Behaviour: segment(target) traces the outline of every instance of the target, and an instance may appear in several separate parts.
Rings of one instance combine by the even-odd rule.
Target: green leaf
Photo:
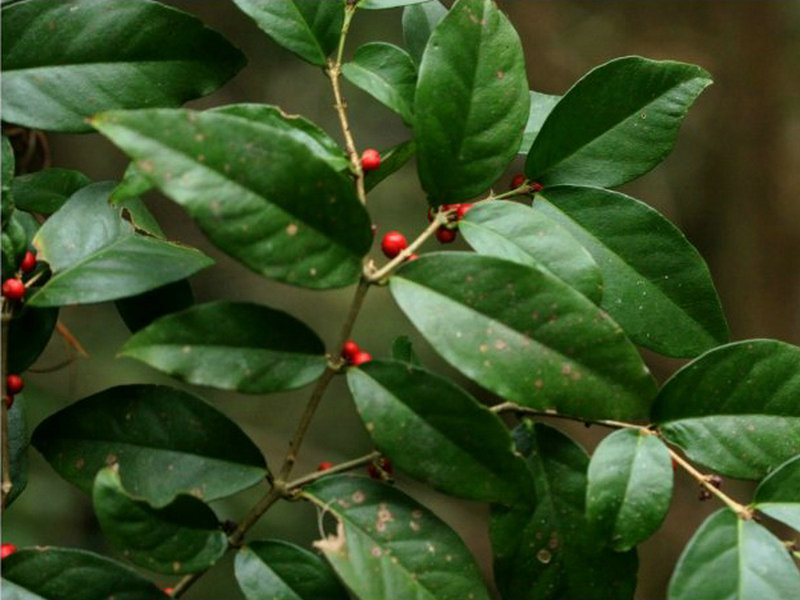
[[[369,192],[382,181],[403,167],[416,153],[416,147],[412,139],[397,145],[381,153],[381,159],[379,168],[366,173],[364,182],[366,191]]]
[[[24,210],[45,215],[49,215],[55,212],[66,202],[68,198],[82,188],[90,184],[91,180],[81,172],[67,169],[55,168],[50,168],[15,178],[12,185],[16,206]]]
[[[318,289],[344,286],[356,281],[361,274],[361,258],[370,249],[372,238],[369,215],[357,199],[351,179],[331,166],[328,158],[309,133],[306,122],[289,117],[276,118],[274,107],[236,106],[202,113],[188,110],[150,110],[107,113],[95,119],[95,126],[133,158],[145,176],[190,214],[215,245],[256,272],[287,283]]]
[[[578,81],[555,106],[543,124],[528,154],[524,172],[528,177],[547,186],[564,183],[615,187],[639,177],[654,167],[672,150],[682,121],[691,104],[712,81],[709,74],[700,67],[671,61],[655,61],[636,56],[615,59],[595,68]]]
[[[542,126],[552,110],[561,99],[561,96],[553,95],[530,91],[530,105],[528,119],[524,131],[518,154],[528,154],[532,145]]]
[[[652,535],[660,526],[667,514],[672,496],[673,482],[673,473],[670,456],[664,443],[656,436],[629,429],[616,432],[605,438],[596,449],[588,468],[588,485],[586,493],[586,513],[588,519],[614,550],[623,551],[629,550]]]
[[[432,253],[406,264],[390,279],[390,288],[397,303],[423,335],[448,362],[464,374],[505,399],[541,410],[549,409],[589,419],[600,418],[636,419],[645,416],[656,389],[655,382],[633,346],[617,325],[587,299],[546,271],[496,258],[465,253]]]
[[[121,351],[120,355],[134,358],[186,382],[248,393],[259,394],[297,388],[312,382],[322,374],[326,366],[324,345],[312,330],[286,313],[255,304],[220,301],[191,307],[181,312],[164,316],[131,337]]]
[[[745,340],[714,349],[685,366],[666,382],[659,393],[652,410],[652,417],[667,440],[681,447],[689,458],[723,475],[747,479],[760,479],[788,459],[800,453],[800,348],[775,340]]]
[[[427,509],[394,487],[365,478],[346,475],[334,475],[323,478],[304,488],[304,495],[339,521],[337,535],[315,543],[350,589],[359,598],[380,598],[384,600],[488,600],[489,595],[477,566],[461,539],[443,522]]]
[[[356,51],[352,60],[342,65],[342,73],[349,81],[369,94],[402,117],[405,123],[412,124],[414,116],[414,99],[417,75],[415,66],[410,56],[403,50],[395,45],[382,42],[372,42],[360,46]]]
[[[92,494],[94,510],[104,534],[111,544],[133,563],[157,572],[169,574],[182,574],[202,571],[212,566],[226,551],[228,543],[225,533],[221,530],[214,512],[200,500],[192,496],[181,495],[162,508],[155,508],[146,501],[133,496],[124,489],[115,465],[100,470],[95,478]]]
[[[358,8],[369,9],[373,10],[386,9],[418,4],[428,1],[426,0],[359,0]]]
[[[467,242],[479,253],[545,269],[584,295],[595,303],[599,303],[603,293],[603,284],[600,269],[591,254],[559,223],[538,211],[517,203],[504,201],[476,203],[459,224],[459,228]]]
[[[129,385],[110,388],[79,401],[45,419],[34,431],[32,443],[60,475],[87,492],[91,490],[96,472],[106,465],[118,463],[123,484],[131,493],[157,506],[165,506],[177,495],[187,493],[209,501],[231,495],[261,481],[266,474],[266,465],[260,451],[238,426],[217,410],[198,397],[180,390],[156,385]]]
[[[28,449],[30,444],[28,434],[25,404],[26,400],[23,392],[14,396],[14,401],[8,412],[8,446],[10,479],[13,486],[6,499],[6,509],[20,495],[27,485],[28,479]]]
[[[189,308],[194,305],[194,297],[191,286],[187,279],[183,279],[139,295],[115,301],[117,310],[129,330],[134,333],[144,328],[160,317]]]
[[[447,8],[438,0],[431,0],[407,6],[403,11],[402,22],[404,43],[408,52],[416,64],[420,63],[428,40],[434,29],[447,13]]]
[[[122,180],[112,192],[110,196],[110,203],[117,204],[129,198],[137,198],[155,187],[144,175],[135,163],[130,163],[126,169]]]
[[[235,576],[247,600],[262,600],[268,598],[272,600],[348,600],[349,596],[326,562],[318,556],[302,548],[284,541],[276,540],[254,541],[237,552],[235,563]]]
[[[560,223],[578,239],[594,257],[602,272],[604,288],[602,307],[619,323],[634,342],[668,356],[693,357],[728,340],[728,330],[724,315],[706,263],[678,228],[645,204],[621,193],[591,187],[559,186],[541,191],[545,201],[536,200],[533,207]]]
[[[696,532],[682,553],[669,584],[668,600],[783,600],[796,597],[800,588],[800,575],[784,545],[759,524],[751,520],[740,520],[730,509],[721,509],[710,516]]]
[[[408,336],[399,336],[392,342],[391,354],[394,359],[416,366],[421,367],[422,363],[413,348],[412,342]]]
[[[252,18],[261,29],[277,43],[306,61],[324,67],[328,56],[337,46],[344,17],[344,2],[323,0],[234,0],[235,4],[245,13]]]
[[[1,187],[2,203],[2,229],[5,230],[8,219],[14,211],[15,206],[12,189],[13,181],[15,173],[15,159],[13,149],[9,139],[4,135],[2,138],[2,158],[0,166],[2,169],[2,183]]]
[[[513,451],[513,443],[501,419],[452,382],[424,369],[407,363],[374,360],[356,369],[348,369],[347,380],[358,411],[377,448],[392,460],[397,468],[447,494],[475,500],[508,504],[525,504],[533,501],[533,483],[523,461]]]
[[[186,277],[212,264],[212,260],[197,250],[151,237],[137,235],[132,224],[124,220],[120,213],[121,209],[108,204],[108,196],[115,186],[115,182],[102,182],[85,187],[72,196],[62,208],[45,222],[34,239],[39,260],[48,262],[53,276],[30,297],[29,304],[35,306],[54,306],[100,302],[139,294]]]
[[[87,132],[92,130],[86,117],[108,109],[177,106],[191,99],[209,94],[221,86],[241,69],[246,61],[243,55],[217,32],[206,27],[194,16],[156,2],[120,0],[84,0],[78,4],[54,0],[31,0],[10,5],[2,9],[3,120],[32,128],[66,132]]]
[[[46,347],[51,337],[56,324],[59,312],[57,308],[37,308],[25,305],[20,314],[10,322],[9,329],[8,373],[21,373],[28,369],[38,358]]]
[[[168,598],[161,589],[129,568],[102,556],[81,550],[45,546],[29,549],[22,549],[3,560],[3,588],[10,600],[106,600],[113,598],[120,600],[155,600]]]
[[[788,460],[772,472],[760,483],[754,495],[755,508],[775,519],[782,521],[800,532],[800,454]]]
[[[505,170],[516,154],[528,114],[529,98],[522,47],[516,31],[492,0],[458,0],[432,33],[422,58],[414,104],[425,109],[415,116],[414,137],[417,145],[419,177],[432,205],[473,197],[488,188]]]
[[[519,451],[526,455],[536,483],[536,503],[534,508],[510,508],[494,505],[491,512],[490,529],[496,582],[504,598],[516,600],[621,600],[633,598],[636,582],[637,558],[635,550],[618,553],[605,548],[585,517],[586,473],[588,458],[584,450],[564,434],[551,427],[525,420],[514,432]]]

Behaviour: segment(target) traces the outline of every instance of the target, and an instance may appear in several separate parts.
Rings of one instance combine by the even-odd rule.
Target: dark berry
[[[445,244],[454,242],[457,236],[457,232],[455,229],[451,229],[444,226],[440,226],[435,232],[435,236],[440,243]]]

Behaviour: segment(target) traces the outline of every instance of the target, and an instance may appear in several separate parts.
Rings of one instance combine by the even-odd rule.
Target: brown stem
[[[631,423],[611,420],[591,420],[546,410],[544,411],[533,409],[510,402],[504,402],[490,407],[490,410],[495,413],[511,412],[542,417],[549,417],[580,422],[586,425],[597,425],[614,429],[621,429],[626,428],[642,430],[650,434],[654,433],[648,427]]]
[[[56,329],[68,345],[75,349],[82,357],[88,358],[89,355],[79,341],[61,321],[57,321],[56,325]]]
[[[361,466],[368,465],[381,456],[381,452],[375,451],[367,455],[339,464],[323,471],[318,471],[310,473],[286,484],[286,490],[293,491],[326,476],[337,473],[343,472],[357,468]]]

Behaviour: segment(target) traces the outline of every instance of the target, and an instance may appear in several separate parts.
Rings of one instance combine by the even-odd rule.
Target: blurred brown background
[[[697,63],[711,72],[716,83],[700,97],[684,124],[675,151],[662,165],[624,190],[651,204],[679,225],[708,261],[730,323],[733,338],[770,337],[800,343],[800,7],[800,2],[754,1],[593,2],[516,0],[502,2],[525,45],[531,89],[560,94],[589,69],[616,56],[633,54]],[[235,102],[268,102],[307,116],[340,140],[329,87],[321,73],[268,40],[230,1],[218,0],[171,1],[223,33],[246,53],[250,64],[219,93],[190,105],[200,108]],[[29,374],[26,393],[31,427],[48,414],[80,398],[115,384],[150,381],[177,384],[142,365],[113,357],[129,334],[110,305],[64,309],[61,317],[92,355],[55,374]],[[307,322],[330,344],[334,343],[352,291],[310,292],[263,280],[212,248],[178,207],[156,193],[146,198],[170,237],[200,247],[219,261],[192,281],[198,301],[223,298],[257,301],[286,310]],[[10,509],[4,521],[3,539],[20,545],[49,544],[107,551],[87,498],[63,482],[33,449],[29,489]],[[717,504],[697,501],[697,485],[679,473],[672,511],[659,533],[641,547],[638,599],[663,598],[672,567],[689,536]],[[281,460],[289,435],[304,406],[307,391],[259,397],[198,390],[243,426],[275,464]],[[320,460],[341,461],[369,452],[370,443],[353,409],[342,381],[335,381],[319,411],[296,472],[312,471]],[[372,290],[355,332],[355,339],[376,356],[387,356],[392,338],[403,333],[411,335],[425,363],[460,380],[413,331],[384,289]],[[425,203],[412,164],[371,193],[369,207],[380,234],[396,228],[410,236],[425,227]],[[50,135],[55,165],[79,169],[96,180],[119,178],[127,164],[122,154],[97,135]],[[419,498],[457,529],[477,555],[488,577],[491,569],[484,505],[451,500],[398,476],[398,484]],[[385,148],[409,137],[399,118],[345,82],[357,146]],[[318,536],[314,512],[308,505],[284,503],[269,513],[251,534],[251,539],[276,536],[307,545]],[[400,10],[361,11],[354,23],[348,51],[369,40],[385,40],[401,44]],[[211,600],[241,598],[227,560],[199,582],[186,597]],[[215,505],[222,518],[240,518],[263,490],[257,489]],[[46,367],[64,359],[63,344],[56,338],[35,367]],[[681,362],[647,355],[659,379],[667,377]],[[565,426],[591,448],[605,432]],[[742,501],[748,500],[749,483],[725,482],[725,489]],[[497,186],[504,187],[521,160]]]

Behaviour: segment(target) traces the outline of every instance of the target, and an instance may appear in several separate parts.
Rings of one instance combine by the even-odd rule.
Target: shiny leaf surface
[[[409,54],[417,65],[420,63],[428,40],[433,30],[447,13],[447,8],[438,0],[431,0],[410,5],[404,9],[402,18],[403,34],[404,43]]]
[[[49,168],[15,178],[12,183],[12,188],[16,206],[24,210],[49,215],[57,211],[71,195],[91,183],[90,179],[82,173],[73,170],[58,168]]]

